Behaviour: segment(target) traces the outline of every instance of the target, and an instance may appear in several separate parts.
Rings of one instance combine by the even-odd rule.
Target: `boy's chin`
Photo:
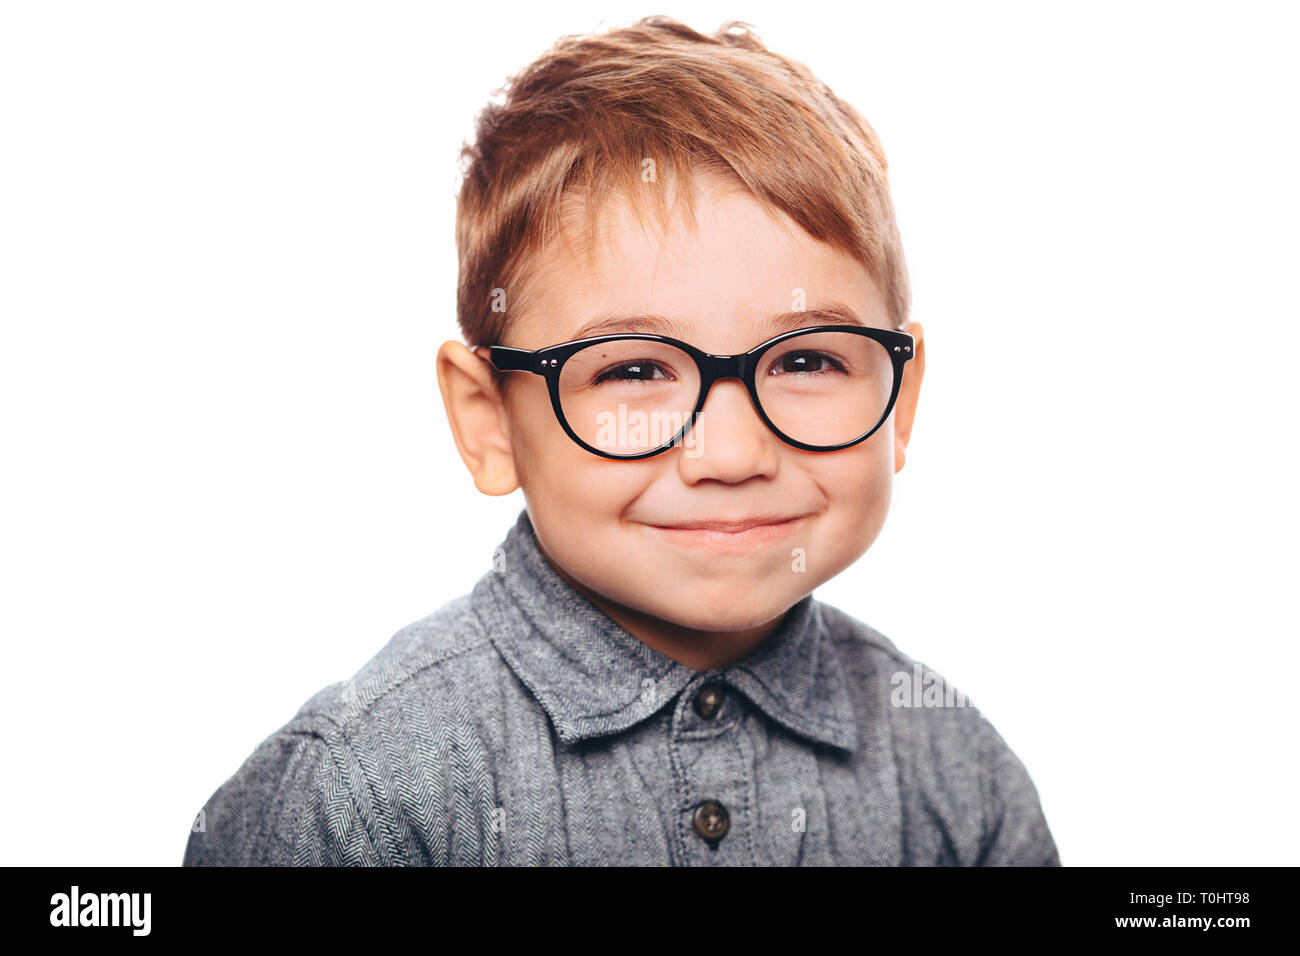
[[[805,594],[797,593],[786,596],[768,592],[760,603],[753,594],[692,595],[683,593],[680,601],[661,609],[657,616],[680,627],[698,631],[715,632],[743,631],[763,626],[784,615]]]

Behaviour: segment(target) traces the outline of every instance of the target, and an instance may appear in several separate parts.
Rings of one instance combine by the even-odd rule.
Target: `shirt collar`
[[[571,742],[621,731],[654,714],[697,676],[720,679],[737,689],[769,717],[801,735],[852,752],[857,744],[856,722],[846,679],[816,600],[811,593],[794,604],[770,639],[740,662],[700,673],[641,642],[561,577],[541,551],[525,507],[493,555],[493,570],[482,576],[471,591],[471,605],[486,626],[489,637],[512,671],[531,691],[550,718],[561,740]]]

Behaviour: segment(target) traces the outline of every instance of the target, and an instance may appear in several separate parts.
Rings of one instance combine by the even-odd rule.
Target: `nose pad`
[[[746,362],[747,358],[744,354],[732,355],[718,355],[706,354],[703,371],[708,377],[708,386],[700,409],[701,415],[712,394],[713,386],[725,380],[737,380],[748,394],[749,390],[745,382]],[[752,394],[750,397],[751,407],[755,407]]]

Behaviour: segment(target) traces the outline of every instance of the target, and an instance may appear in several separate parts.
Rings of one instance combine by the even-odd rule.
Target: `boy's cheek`
[[[647,482],[643,463],[606,461],[590,454],[573,443],[566,435],[560,434],[556,441],[539,443],[525,442],[515,452],[524,462],[516,467],[525,493],[539,503],[568,515],[568,520],[580,524],[600,515],[617,514],[643,490]]]
[[[831,500],[832,505],[844,505],[846,500],[866,505],[881,498],[887,503],[892,486],[893,471],[892,432],[888,436],[883,429],[866,441],[850,449],[819,455],[812,470],[824,492]]]

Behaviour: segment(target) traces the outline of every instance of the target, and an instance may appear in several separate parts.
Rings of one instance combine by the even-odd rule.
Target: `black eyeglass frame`
[[[496,345],[474,347],[474,352],[486,348],[489,362],[500,371],[525,371],[540,375],[546,379],[554,413],[562,428],[576,444],[601,457],[614,460],[638,460],[658,455],[672,447],[686,434],[702,411],[713,383],[722,379],[737,378],[745,384],[753,406],[768,428],[783,441],[802,450],[821,452],[841,450],[866,440],[880,428],[891,414],[901,387],[905,363],[914,356],[914,337],[901,331],[854,325],[823,325],[792,330],[766,340],[747,352],[734,355],[712,355],[676,338],[648,333],[619,333],[581,338],[535,350]],[[696,405],[680,431],[670,439],[652,450],[631,455],[612,454],[587,444],[571,428],[564,415],[559,390],[560,378],[565,362],[574,354],[597,343],[621,340],[646,340],[671,345],[690,355],[695,360],[700,376],[700,387]],[[881,417],[870,430],[852,441],[828,446],[803,443],[783,433],[763,411],[755,380],[755,372],[762,354],[787,339],[816,332],[847,332],[871,338],[883,345],[892,361],[893,379],[889,400]]]

